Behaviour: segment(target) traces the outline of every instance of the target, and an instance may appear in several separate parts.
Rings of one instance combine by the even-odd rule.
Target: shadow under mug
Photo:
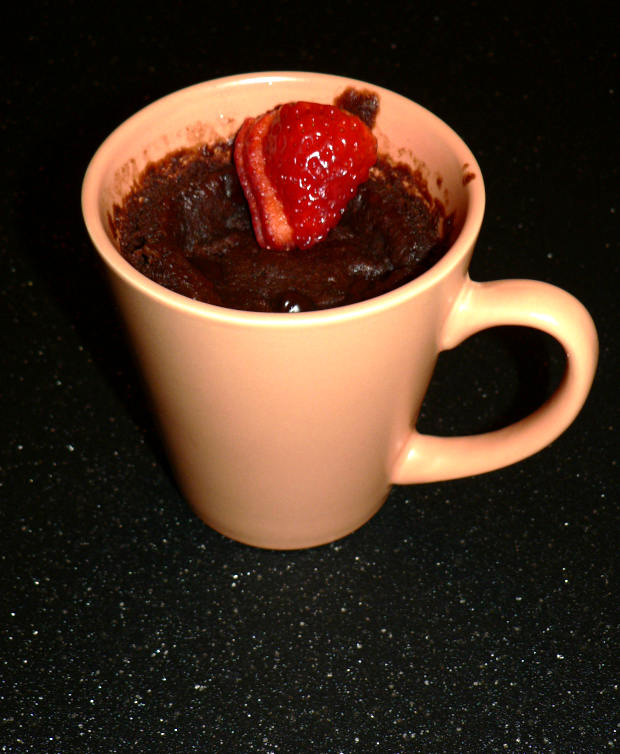
[[[82,192],[83,217],[92,240],[103,261],[150,394],[178,485],[195,511],[208,525],[235,540],[266,548],[291,549],[323,544],[348,534],[368,520],[381,506],[393,484],[429,482],[483,473],[519,461],[549,444],[574,420],[589,392],[597,361],[597,335],[590,315],[572,295],[546,283],[511,279],[477,284],[468,277],[468,267],[483,217],[485,197],[482,177],[474,156],[456,133],[430,112],[398,94],[364,82],[317,73],[275,72],[226,77],[182,89],[144,108],[114,131],[99,148],[87,169]],[[300,99],[330,103],[348,86],[375,91],[381,100],[376,126],[379,150],[422,171],[430,188],[454,219],[454,240],[448,252],[427,273],[395,290],[362,303],[322,311],[293,314],[243,312],[194,301],[165,289],[137,272],[119,253],[109,217],[146,164],[179,147],[232,137],[245,117],[261,113],[281,103]],[[417,433],[415,423],[440,350],[454,347],[476,332],[499,324],[534,327],[555,337],[566,351],[566,370],[560,386],[546,403],[526,418],[497,431],[466,437],[437,437]]]

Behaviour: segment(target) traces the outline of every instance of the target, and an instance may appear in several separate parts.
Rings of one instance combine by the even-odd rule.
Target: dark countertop
[[[347,2],[324,14],[312,5],[231,3],[230,10],[145,3],[97,6],[65,2],[20,3],[6,22],[2,86],[4,155],[0,257],[2,326],[0,490],[0,752],[384,752],[604,752],[618,747],[617,587],[613,579],[618,560],[618,139],[617,24],[613,10],[541,6],[536,22],[500,3],[399,11],[387,4]],[[264,552],[226,540],[195,519],[175,488],[144,403],[132,363],[81,221],[78,192],[87,162],[107,133],[141,106],[182,86],[237,72],[278,69],[316,70],[353,76],[403,93],[437,113],[460,133],[479,159],[488,190],[487,214],[472,268],[473,278],[530,277],[553,282],[575,294],[592,311],[601,339],[600,366],[589,401],[571,428],[550,447],[518,465],[483,476],[440,484],[395,488],[381,512],[360,531],[332,545],[299,552]],[[486,430],[523,415],[547,396],[563,371],[562,353],[546,335],[504,327],[477,336],[441,359],[423,411],[422,429],[450,434]]]

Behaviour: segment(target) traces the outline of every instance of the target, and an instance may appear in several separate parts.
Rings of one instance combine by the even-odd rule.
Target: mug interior
[[[232,138],[246,117],[258,115],[282,103],[302,99],[330,104],[348,87],[372,91],[379,95],[379,109],[374,130],[380,151],[398,162],[406,162],[421,174],[433,199],[440,202],[453,223],[451,254],[455,252],[456,239],[468,236],[461,246],[473,243],[481,225],[484,203],[484,190],[481,173],[473,155],[457,134],[428,110],[396,93],[367,83],[331,75],[307,73],[266,73],[234,76],[206,82],[173,93],[144,108],[116,129],[101,146],[89,166],[84,184],[83,203],[86,224],[102,256],[111,266],[127,265],[118,252],[111,220],[114,206],[121,203],[146,165],[177,149]]]

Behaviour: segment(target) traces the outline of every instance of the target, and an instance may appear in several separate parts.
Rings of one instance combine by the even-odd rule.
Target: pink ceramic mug
[[[469,280],[468,267],[484,214],[484,184],[475,158],[459,137],[433,114],[398,94],[361,82],[328,75],[280,72],[234,76],[189,87],[151,104],[120,126],[100,147],[89,166],[83,186],[83,212],[88,231],[103,260],[149,388],[178,483],[197,514],[214,529],[241,542],[268,548],[301,548],[329,542],[357,529],[380,508],[392,485],[443,480],[491,471],[529,456],[556,438],[575,418],[588,394],[597,361],[597,337],[591,317],[570,294],[545,283],[523,280],[477,283]],[[280,103],[300,99],[330,103],[348,86],[376,91],[381,101],[376,128],[380,150],[423,169],[429,184],[455,219],[455,241],[446,255],[421,277],[391,292],[362,303],[323,311],[294,314],[242,312],[197,302],[167,290],[138,273],[118,253],[108,217],[146,163],[177,147],[233,136],[244,117],[261,113]],[[568,354],[563,382],[549,401],[528,417],[499,431],[474,436],[446,438],[418,434],[415,424],[439,351],[453,347],[475,332],[496,325],[525,325],[554,335]]]

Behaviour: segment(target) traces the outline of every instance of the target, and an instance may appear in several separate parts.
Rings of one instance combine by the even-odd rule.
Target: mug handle
[[[562,381],[551,397],[538,409],[526,417],[499,430],[470,436],[444,437],[421,434],[414,429],[398,457],[392,473],[392,483],[405,484],[442,481],[488,472],[519,461],[537,452],[557,438],[573,421],[584,404],[592,383],[598,358],[598,342],[596,330],[590,314],[578,300],[563,290],[547,283],[517,279],[478,283],[467,277],[463,288],[448,316],[440,334],[439,351],[451,349],[476,332],[499,325],[515,325],[531,327],[550,334],[563,346],[568,360]]]

